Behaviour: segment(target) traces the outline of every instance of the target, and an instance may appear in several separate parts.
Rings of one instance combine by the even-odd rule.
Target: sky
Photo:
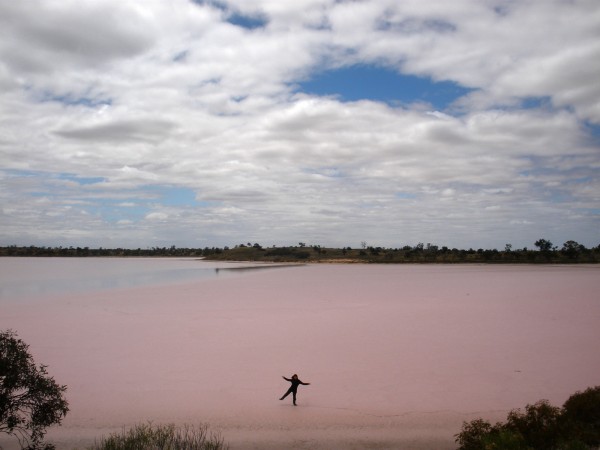
[[[545,237],[559,247],[570,239],[592,248],[600,243],[600,6],[596,0],[296,0],[291,2],[276,0],[25,0],[0,3],[0,245],[81,246],[112,248],[232,246],[250,242],[265,246],[306,244],[339,247],[369,245],[395,248],[420,243],[461,248],[534,248],[534,241]]]

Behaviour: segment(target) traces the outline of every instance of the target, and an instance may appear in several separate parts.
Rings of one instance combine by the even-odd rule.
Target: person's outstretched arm
[[[287,378],[284,376],[282,376],[283,379],[289,382],[293,381],[292,380]]]
[[[306,383],[299,380],[300,384],[305,385],[310,385],[310,383]]]

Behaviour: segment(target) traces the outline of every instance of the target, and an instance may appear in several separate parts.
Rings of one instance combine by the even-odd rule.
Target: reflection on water
[[[255,265],[235,267],[219,267],[215,268],[216,275],[222,272],[245,272],[259,270],[281,268],[285,268],[302,266],[305,264],[268,264],[266,265],[263,264],[259,265]]]
[[[195,259],[143,258],[17,258],[2,257],[0,261],[0,300],[4,299],[87,292],[94,291],[190,282],[225,276],[232,276],[251,270],[291,266],[282,265],[214,263]]]

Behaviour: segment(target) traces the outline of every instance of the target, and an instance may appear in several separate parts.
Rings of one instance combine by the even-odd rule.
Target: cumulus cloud
[[[0,5],[0,184],[0,242],[10,243],[75,244],[110,246],[185,245],[228,245],[249,240],[280,244],[304,241],[335,245],[358,245],[362,240],[392,246],[423,241],[460,246],[524,246],[543,235],[556,241],[572,239],[597,246],[600,152],[598,147],[600,47],[597,34],[600,15],[594,1],[505,2],[461,0],[455,2],[306,0],[291,2],[261,0],[140,2],[111,0],[99,2],[37,2],[34,10],[26,1]],[[377,66],[435,81],[451,81],[469,91],[442,112],[431,108],[425,101],[399,107],[369,99],[353,102],[299,92],[299,84],[319,72],[358,64]],[[196,201],[169,206],[160,192],[175,188],[193,192]],[[563,217],[578,217],[569,224]]]
[[[4,3],[0,8],[2,42],[0,49],[4,62],[21,75],[40,75],[57,74],[74,68],[85,69],[99,68],[116,60],[134,57],[153,45],[158,24],[151,15],[131,2],[88,2],[84,4],[68,0],[63,2],[22,2]]]
[[[167,136],[175,124],[164,121],[149,119],[147,120],[123,120],[109,123],[105,123],[73,128],[69,128],[56,131],[56,134],[68,138],[98,142],[106,141],[111,142],[144,141],[152,141],[159,140]]]

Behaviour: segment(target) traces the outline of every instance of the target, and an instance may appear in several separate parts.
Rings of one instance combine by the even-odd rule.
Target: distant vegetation
[[[559,247],[544,239],[539,239],[534,244],[534,248],[513,249],[508,243],[503,250],[491,249],[460,249],[421,243],[394,248],[375,247],[362,243],[361,248],[329,248],[301,243],[295,246],[275,247],[264,247],[257,243],[249,243],[221,248],[212,247],[198,248],[156,247],[144,249],[126,249],[122,248],[110,249],[91,249],[87,247],[22,247],[16,246],[0,247],[0,256],[49,256],[72,257],[100,256],[107,257],[201,257],[211,260],[234,261],[297,262],[348,262],[371,263],[546,263],[559,264],[582,263],[600,263],[600,246],[588,248],[571,239]]]
[[[207,426],[192,427],[188,426],[178,427],[172,424],[164,425],[141,424],[120,433],[112,434],[106,438],[102,438],[99,443],[95,444],[90,450],[224,450],[228,448],[219,434],[209,432]]]
[[[506,422],[493,425],[487,421],[479,419],[464,423],[461,432],[455,436],[458,450],[587,450],[600,448],[600,385],[574,394],[565,403],[562,408],[555,407],[545,400],[526,406],[524,411],[514,410],[508,414]]]

